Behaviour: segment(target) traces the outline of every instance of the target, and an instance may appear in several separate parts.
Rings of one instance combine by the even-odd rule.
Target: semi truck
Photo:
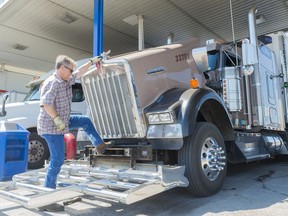
[[[59,177],[59,184],[56,190],[47,191],[41,187],[46,169],[15,175],[10,186],[1,187],[0,194],[31,208],[88,194],[129,204],[175,187],[185,187],[195,196],[210,196],[221,190],[226,174],[228,163],[246,163],[275,157],[288,154],[287,147],[287,45],[288,40],[283,31],[259,37],[256,33],[256,9],[252,8],[248,13],[249,27],[249,37],[232,43],[221,43],[210,39],[202,46],[197,39],[191,39],[110,58],[104,55],[101,64],[87,72],[82,78],[82,85],[94,125],[101,136],[106,140],[115,140],[115,145],[106,151],[104,155],[97,155],[94,146],[86,146],[83,160],[67,162],[62,168]],[[12,194],[17,186],[38,191],[40,195],[27,198]],[[32,182],[30,186],[26,182]]]

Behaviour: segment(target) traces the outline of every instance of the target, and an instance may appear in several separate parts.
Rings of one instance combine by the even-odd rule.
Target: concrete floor
[[[288,215],[288,161],[281,162],[273,160],[269,160],[254,163],[229,166],[226,180],[223,189],[218,193],[212,197],[202,198],[193,197],[182,188],[177,188],[163,193],[131,205],[125,205],[96,199],[90,196],[86,196],[79,202],[67,206],[65,211],[56,213],[42,212],[35,210],[26,209],[19,205],[1,198],[0,199],[0,215],[18,216],[59,215],[59,216],[74,215],[89,216],[95,215],[116,216],[122,216],[136,215],[134,216],[155,215],[164,216],[171,215],[175,216],[182,215],[196,216],[200,215],[211,216],[217,215],[226,216],[274,216],[284,216]]]

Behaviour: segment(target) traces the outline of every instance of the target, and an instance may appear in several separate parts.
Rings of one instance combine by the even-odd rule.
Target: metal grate
[[[115,67],[111,66],[112,67],[106,67],[101,69],[101,74],[97,69],[87,74],[83,78],[84,82],[82,82],[85,95],[87,99],[91,114],[91,117],[96,128],[102,138],[108,138],[139,137],[136,126],[133,110],[132,98],[129,89],[129,85],[124,68],[119,66]]]
[[[177,187],[187,187],[189,182],[184,176],[185,166],[170,166],[160,165],[150,164],[138,164],[132,169],[124,163],[117,161],[106,163],[104,162],[105,166],[93,167],[89,166],[89,161],[79,161],[66,162],[61,168],[58,178],[58,185],[56,189],[47,188],[42,186],[47,172],[47,168],[32,171],[19,174],[13,176],[13,180],[0,185],[0,196],[6,199],[20,204],[28,208],[35,208],[70,199],[83,196],[85,194],[93,196],[102,199],[108,199],[111,201],[120,202],[124,204],[131,204],[165,191]]]

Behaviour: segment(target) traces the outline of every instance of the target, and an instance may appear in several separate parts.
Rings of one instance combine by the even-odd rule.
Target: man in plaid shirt
[[[100,57],[94,57],[75,71],[73,71],[76,65],[75,61],[67,56],[59,55],[56,60],[55,71],[42,85],[40,91],[40,113],[37,122],[37,126],[38,134],[42,136],[47,142],[50,152],[50,161],[45,180],[44,187],[56,188],[57,175],[60,171],[61,167],[64,162],[64,134],[69,132],[69,128],[83,128],[89,137],[92,143],[92,145],[97,146],[96,150],[98,154],[103,154],[106,148],[112,144],[111,142],[105,143],[95,129],[92,122],[89,117],[80,115],[70,115],[72,98],[72,86],[77,78],[81,77],[84,73],[88,71],[89,67],[99,61]]]

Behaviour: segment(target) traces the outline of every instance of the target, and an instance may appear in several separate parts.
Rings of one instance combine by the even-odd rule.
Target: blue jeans
[[[50,162],[48,167],[46,176],[44,186],[50,188],[56,188],[57,175],[58,175],[64,162],[65,149],[64,144],[64,135],[62,134],[43,134],[42,136],[46,141],[48,145],[50,152]],[[103,141],[102,139],[97,132],[92,122],[89,117],[80,115],[71,115],[69,121],[69,129],[75,129],[82,128],[89,138],[92,143],[92,145],[96,146],[102,143]]]
[[[69,128],[70,130],[82,128],[89,138],[92,143],[93,146],[96,146],[102,143],[103,143],[103,139],[100,137],[93,124],[91,120],[88,116],[78,115],[71,115],[69,121]]]

